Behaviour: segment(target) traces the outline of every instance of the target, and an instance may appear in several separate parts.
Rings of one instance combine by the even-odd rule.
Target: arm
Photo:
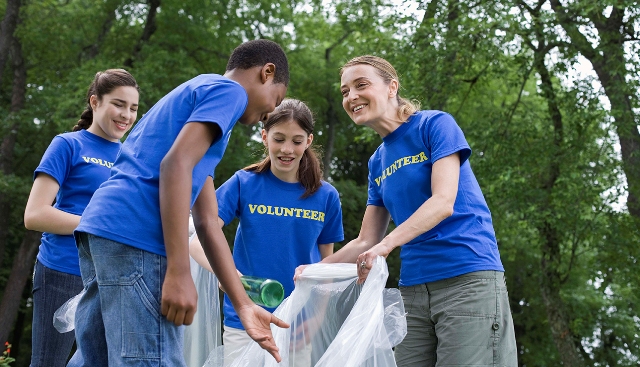
[[[321,259],[324,259],[329,256],[333,254],[334,250],[334,244],[332,243],[328,244],[324,244],[318,245],[320,254],[321,254]]]
[[[188,239],[189,217],[193,169],[204,155],[221,130],[215,124],[191,122],[184,126],[160,165],[159,194],[160,213],[167,257],[167,269],[162,289],[161,312],[170,321],[177,325],[191,324],[196,310],[197,294],[190,272]]]
[[[348,263],[355,262],[356,258],[362,253],[368,250],[380,242],[383,238],[387,230],[390,218],[390,214],[386,208],[370,205],[366,207],[361,227],[358,237],[348,243],[338,251],[322,260],[323,263]]]
[[[218,215],[218,208],[213,181],[209,176],[192,209],[194,223],[205,254],[214,272],[224,288],[248,335],[272,355],[279,363],[281,359],[270,329],[270,322],[280,327],[288,327],[289,325],[280,320],[267,311],[253,303],[247,295],[236,272],[236,268],[226,239],[217,221]]]
[[[68,213],[53,207],[53,203],[55,199],[60,187],[57,181],[50,175],[43,173],[39,173],[34,182],[25,208],[24,219],[25,227],[30,230],[45,232],[62,235],[71,235],[80,222],[80,216]]]
[[[205,254],[200,241],[196,233],[189,245],[189,252],[191,257],[201,266],[209,271],[213,273],[213,271]],[[221,228],[224,226],[224,221],[218,217],[218,222]]]
[[[357,256],[356,265],[364,262],[365,266],[358,266],[359,282],[364,282],[376,256],[386,256],[395,248],[407,243],[436,226],[443,220],[452,215],[457,193],[460,170],[460,155],[456,153],[440,159],[433,164],[431,181],[432,191],[432,196],[427,200],[404,222],[396,228],[378,243],[367,251]]]
[[[390,215],[386,208],[370,205],[366,209],[358,237],[349,242],[334,254],[331,247],[331,252],[323,253],[321,248],[322,263],[354,263],[359,255],[371,248],[382,240],[387,230],[390,218]],[[308,265],[301,265],[296,268],[294,277],[295,282]]]

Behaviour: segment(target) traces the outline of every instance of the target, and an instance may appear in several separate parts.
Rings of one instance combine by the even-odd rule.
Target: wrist
[[[384,255],[382,255],[386,258],[389,253],[398,246],[394,243],[393,239],[388,236],[387,236],[376,246],[379,247],[381,251]]]
[[[232,304],[235,310],[238,310],[254,306],[255,304],[244,291],[242,293],[238,294],[232,296],[227,293]]]
[[[170,276],[176,276],[188,274],[190,275],[190,264],[183,261],[175,261],[177,260],[170,261],[168,256],[167,259],[167,265],[166,274]]]

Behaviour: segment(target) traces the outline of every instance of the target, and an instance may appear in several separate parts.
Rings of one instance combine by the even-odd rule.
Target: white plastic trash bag
[[[53,324],[56,329],[59,333],[65,333],[71,331],[75,329],[75,312],[79,301],[82,296],[85,292],[84,288],[79,294],[71,298],[62,305],[54,314],[53,320]]]
[[[352,264],[316,264],[308,266],[297,281],[294,291],[276,310],[273,314],[291,325],[290,329],[283,329],[272,325],[271,329],[282,359],[280,364],[256,343],[252,342],[224,361],[223,345],[212,351],[204,367],[267,367],[271,366],[316,367],[396,367],[392,349],[406,336],[406,322],[404,308],[399,289],[384,289],[388,274],[385,258],[378,257],[364,285],[357,285],[356,265]]]
[[[201,266],[192,258],[190,258],[191,275],[193,277],[198,296],[197,309],[192,324],[185,327],[184,340],[184,356],[187,367],[199,367],[203,366],[211,352],[218,346],[222,344],[221,330],[220,303],[218,287],[218,281],[214,274]]]

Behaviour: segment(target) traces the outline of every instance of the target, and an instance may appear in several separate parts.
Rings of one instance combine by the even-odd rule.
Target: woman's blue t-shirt
[[[76,231],[89,233],[166,257],[159,205],[159,186],[160,164],[185,124],[192,122],[217,124],[222,134],[211,146],[193,170],[191,194],[191,206],[195,201],[207,176],[213,176],[215,168],[224,154],[233,126],[245,111],[248,101],[247,93],[241,85],[223,76],[212,74],[205,74],[194,78],[177,87],[158,102],[141,118],[124,143],[112,169],[112,176],[97,190],[86,209]]]
[[[431,195],[431,176],[433,163],[442,158],[458,152],[461,162],[459,184],[453,214],[428,231],[401,247],[401,259],[400,286],[409,286],[446,279],[474,271],[489,270],[504,271],[499,255],[490,212],[477,181],[468,162],[471,151],[462,131],[450,115],[440,111],[420,111],[390,134],[383,138],[383,142],[369,160],[369,174],[368,205],[383,206],[389,211],[394,222],[399,225],[409,218]]]
[[[34,180],[41,172],[55,178],[60,187],[53,207],[70,214],[81,215],[94,193],[102,183],[109,178],[111,168],[121,147],[121,142],[112,142],[85,130],[61,134],[55,137],[45,152],[34,174]],[[40,244],[37,260],[49,269],[80,276],[78,253],[73,235],[61,235],[44,232]]]
[[[301,198],[306,189],[299,183],[290,183],[282,181],[273,175],[271,171],[257,173],[240,170],[216,190],[220,218],[227,224],[235,218],[239,218],[239,224],[234,242],[233,257],[237,268],[242,274],[278,280],[283,284],[286,298],[294,289],[293,275],[297,266],[319,262],[321,258],[318,245],[338,242],[344,239],[341,207],[338,193],[332,185],[323,181],[320,189],[305,199]],[[225,295],[223,310],[225,325],[240,329],[244,329],[228,297]],[[271,313],[274,309],[267,308]]]

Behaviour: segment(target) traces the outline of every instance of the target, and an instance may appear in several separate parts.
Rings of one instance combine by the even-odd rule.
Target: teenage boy
[[[288,60],[279,44],[265,40],[254,40],[238,46],[231,55],[224,75],[208,74],[196,77],[175,88],[148,111],[131,132],[113,166],[111,177],[94,194],[75,233],[79,251],[81,272],[86,293],[79,302],[76,314],[76,335],[78,350],[68,366],[184,366],[182,326],[191,324],[196,308],[197,294],[190,274],[188,241],[189,211],[192,210],[195,227],[211,266],[226,290],[248,334],[280,362],[280,357],[270,330],[270,323],[283,327],[289,326],[252,302],[246,295],[238,277],[228,244],[217,222],[218,214],[213,178],[214,170],[224,153],[235,122],[247,125],[264,120],[285,97],[289,79]]]

